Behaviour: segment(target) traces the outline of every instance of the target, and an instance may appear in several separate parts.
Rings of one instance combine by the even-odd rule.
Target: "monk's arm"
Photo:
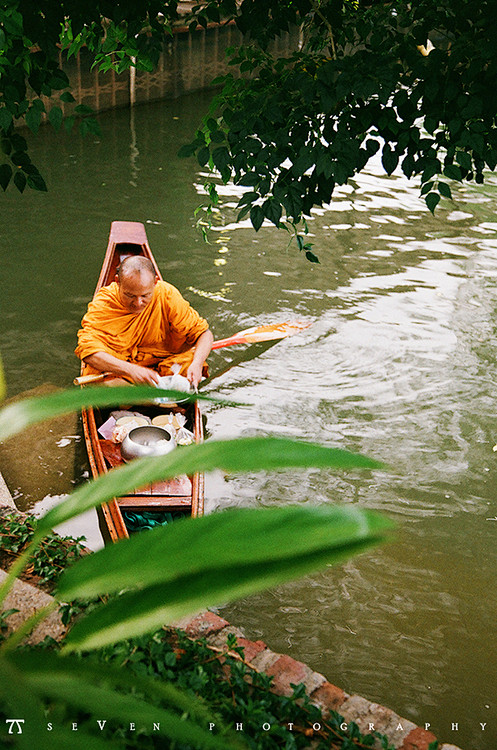
[[[202,376],[202,371],[203,365],[207,357],[211,350],[214,339],[210,330],[207,330],[200,335],[195,344],[195,351],[193,360],[187,371],[187,377],[194,387],[198,386]]]
[[[84,362],[98,370],[111,373],[117,376],[129,378],[136,384],[142,384],[157,385],[159,377],[157,372],[148,368],[122,360],[106,352],[99,351],[84,358]]]

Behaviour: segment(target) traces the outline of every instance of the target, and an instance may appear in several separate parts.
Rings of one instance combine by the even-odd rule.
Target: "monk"
[[[85,374],[105,372],[112,375],[106,382],[112,385],[126,383],[157,385],[161,376],[171,374],[171,367],[175,362],[181,366],[180,373],[188,378],[195,389],[206,371],[205,361],[211,349],[213,338],[207,322],[188,303],[174,286],[157,278],[152,261],[142,256],[130,256],[121,263],[113,283],[100,289],[88,307],[78,334],[77,356],[85,363]]]

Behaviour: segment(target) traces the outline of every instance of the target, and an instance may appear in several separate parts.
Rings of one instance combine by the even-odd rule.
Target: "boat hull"
[[[203,514],[204,478],[200,472],[190,476],[184,476],[139,488],[134,492],[102,504],[98,514],[104,541],[114,541],[128,537],[135,528],[135,520],[146,516],[150,523],[163,523],[165,518],[170,520],[179,516],[198,516]],[[144,225],[137,222],[112,222],[107,249],[95,292],[114,281],[118,266],[128,255],[143,255],[151,260],[158,276],[162,278],[149,246]],[[99,430],[114,410],[87,408],[82,410],[82,424],[91,473],[95,478],[124,463],[120,453],[120,446],[102,435]],[[198,402],[184,406],[179,404],[139,406],[135,408],[126,404],[126,410],[139,410],[146,418],[152,418],[152,414],[177,413],[183,414],[187,421],[186,425],[194,435],[195,443],[203,441],[203,422]]]

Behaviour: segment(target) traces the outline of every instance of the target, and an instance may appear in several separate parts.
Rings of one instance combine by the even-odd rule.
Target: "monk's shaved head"
[[[131,313],[139,313],[149,305],[153,298],[155,286],[159,278],[156,272],[154,265],[148,258],[141,256],[130,256],[123,260],[117,271],[116,280],[118,282],[119,296],[124,307]]]
[[[117,276],[120,284],[127,279],[136,275],[145,277],[150,276],[155,279],[156,272],[153,263],[147,258],[143,256],[130,256],[124,259],[117,270]]]

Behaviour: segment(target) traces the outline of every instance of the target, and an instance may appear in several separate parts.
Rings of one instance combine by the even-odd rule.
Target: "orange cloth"
[[[141,313],[130,313],[122,304],[119,297],[118,283],[114,282],[98,291],[82,321],[82,327],[78,332],[78,345],[74,352],[82,360],[94,353],[103,351],[123,360],[158,370],[160,375],[170,374],[171,365],[178,362],[181,366],[181,374],[185,374],[194,356],[193,345],[200,335],[208,329],[208,323],[189,304],[175,287],[165,281],[157,281],[152,300]],[[92,373],[98,371],[87,365],[85,372]]]

